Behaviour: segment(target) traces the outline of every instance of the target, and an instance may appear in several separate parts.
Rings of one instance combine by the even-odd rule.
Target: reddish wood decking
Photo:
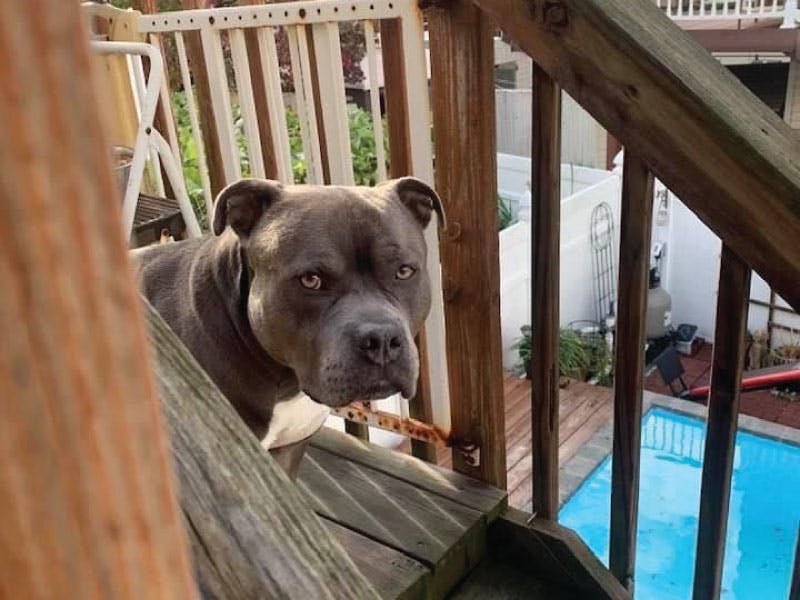
[[[516,508],[524,508],[531,500],[532,493],[531,470],[531,417],[530,382],[506,371],[504,377],[505,423],[509,504]],[[559,464],[564,465],[612,416],[613,393],[611,389],[571,380],[562,380],[559,411]],[[449,448],[442,448],[438,453],[438,464],[450,468],[452,464]],[[408,452],[407,442],[400,449]]]
[[[796,428],[800,428],[800,401],[773,395],[768,389],[741,393],[740,413]],[[685,370],[684,379],[689,388],[709,384],[711,366],[712,348],[711,344],[705,344],[693,357],[681,355],[680,360]],[[645,389],[659,394],[672,395],[656,369],[645,378]]]

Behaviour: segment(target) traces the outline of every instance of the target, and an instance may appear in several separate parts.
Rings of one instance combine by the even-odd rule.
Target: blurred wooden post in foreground
[[[156,391],[151,371],[138,298],[130,272],[107,143],[98,123],[100,117],[90,81],[89,52],[77,2],[12,0],[0,16],[0,84],[0,124],[4,137],[0,150],[0,321],[4,337],[0,350],[0,504],[0,596],[10,598],[40,597],[196,598]]]

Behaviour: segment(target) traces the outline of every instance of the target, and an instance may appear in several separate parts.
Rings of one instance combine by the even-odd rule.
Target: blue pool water
[[[702,421],[660,408],[653,408],[643,418],[640,496],[635,588],[636,598],[644,600],[684,600],[691,597],[697,530],[705,425]],[[780,600],[788,597],[795,542],[800,521],[800,447],[740,431],[737,438],[724,570],[722,597],[728,600]],[[604,563],[608,564],[611,462],[607,457],[560,510],[560,521],[566,526],[575,529]]]

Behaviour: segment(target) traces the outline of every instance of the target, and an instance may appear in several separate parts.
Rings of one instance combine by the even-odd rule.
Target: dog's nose
[[[397,359],[401,352],[403,344],[403,337],[401,327],[391,324],[361,324],[357,332],[357,343],[358,347],[366,358],[376,365],[383,366]]]

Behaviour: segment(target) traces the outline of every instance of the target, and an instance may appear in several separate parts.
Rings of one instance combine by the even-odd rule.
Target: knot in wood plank
[[[546,0],[543,5],[542,19],[545,26],[555,29],[563,29],[568,25],[569,21],[568,12],[564,3],[559,0]]]

